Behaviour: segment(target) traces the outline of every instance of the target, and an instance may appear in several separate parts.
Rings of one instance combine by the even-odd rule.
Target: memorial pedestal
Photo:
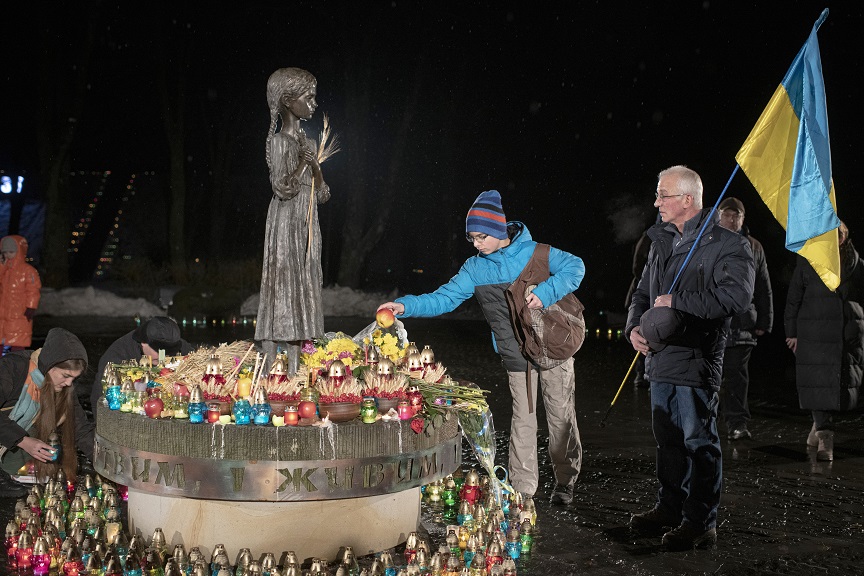
[[[278,556],[291,549],[301,557],[335,558],[341,546],[352,546],[356,554],[366,554],[398,546],[419,524],[421,486],[448,476],[461,464],[461,439],[455,414],[429,433],[414,434],[408,421],[380,421],[370,425],[355,421],[323,427],[288,427],[193,424],[183,420],[157,420],[111,410],[98,405],[94,469],[104,477],[129,487],[129,529],[149,538],[157,527],[162,528],[170,545],[199,546],[206,555],[219,542],[235,552],[244,546]]]

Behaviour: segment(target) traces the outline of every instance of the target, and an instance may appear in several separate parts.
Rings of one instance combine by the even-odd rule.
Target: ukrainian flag
[[[829,289],[835,290],[840,283],[840,267],[837,229],[840,223],[836,210],[836,201],[832,178],[826,100],[817,32],[828,13],[827,7],[814,25],[810,35],[748,137],[736,156],[736,160],[776,219],[786,229],[786,248],[806,258]]]

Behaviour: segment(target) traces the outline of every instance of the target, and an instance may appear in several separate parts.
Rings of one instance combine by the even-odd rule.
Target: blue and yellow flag
[[[830,290],[835,290],[840,283],[840,267],[837,229],[840,224],[836,211],[835,191],[833,187],[825,92],[817,34],[818,29],[829,13],[826,8],[815,23],[807,41],[800,51],[743,145],[736,156],[736,160],[776,219],[786,229],[786,248],[806,258]]]

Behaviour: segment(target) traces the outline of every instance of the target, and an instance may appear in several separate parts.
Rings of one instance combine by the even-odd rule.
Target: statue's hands
[[[310,149],[306,149],[305,152],[307,155],[306,159],[307,163],[311,166],[315,174],[320,174],[321,171],[319,161],[318,163],[317,155],[314,150]]]
[[[304,147],[299,150],[298,155],[298,168],[304,167],[307,165],[312,163],[314,159],[314,154],[308,147]]]

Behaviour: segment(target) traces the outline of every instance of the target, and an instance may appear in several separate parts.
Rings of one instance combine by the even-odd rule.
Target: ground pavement
[[[538,511],[536,548],[519,562],[519,575],[706,574],[864,574],[864,420],[861,411],[843,414],[838,420],[834,462],[817,462],[805,442],[812,420],[798,408],[794,385],[794,359],[777,336],[762,342],[753,354],[751,396],[753,440],[727,442],[723,426],[723,493],[718,519],[718,544],[710,550],[671,553],[664,551],[658,538],[639,538],[626,527],[631,514],[651,508],[656,490],[654,445],[650,427],[649,392],[626,385],[603,426],[599,427],[635,353],[625,341],[592,333],[576,356],[577,387],[576,402],[585,460],[572,505],[560,507],[547,504],[553,481],[545,447],[545,430],[539,439],[543,483],[535,496]],[[498,461],[505,465],[510,413],[508,388],[498,358],[491,350],[488,328],[481,320],[405,320],[410,339],[422,346],[429,344],[451,375],[472,380],[490,391],[489,402],[495,418]],[[46,318],[36,325],[44,334],[51,325],[63,325],[81,334],[95,362],[102,350],[129,326]],[[230,329],[184,330],[186,340],[211,344],[251,337],[251,330]],[[368,323],[368,319],[327,318],[327,329],[356,333]],[[15,501],[0,498],[0,520],[5,526]],[[433,537],[437,527],[428,525]]]

